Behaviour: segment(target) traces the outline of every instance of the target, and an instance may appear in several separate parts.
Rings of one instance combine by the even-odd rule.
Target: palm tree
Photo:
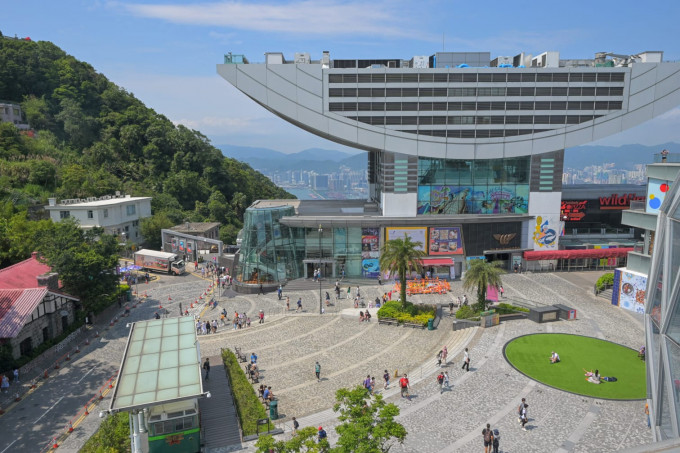
[[[493,286],[497,288],[502,286],[501,275],[504,271],[501,267],[501,261],[489,262],[484,259],[476,259],[468,261],[468,267],[463,280],[463,290],[470,291],[476,288],[477,292],[477,304],[480,311],[486,310],[486,294],[488,286]]]
[[[412,242],[409,235],[405,235],[403,239],[398,239],[388,240],[384,245],[381,251],[379,262],[381,271],[388,270],[391,274],[398,273],[401,288],[400,296],[403,308],[406,303],[406,278],[409,273],[414,270],[418,272],[422,271],[422,259],[426,254],[424,251],[419,249],[424,245],[420,242]]]

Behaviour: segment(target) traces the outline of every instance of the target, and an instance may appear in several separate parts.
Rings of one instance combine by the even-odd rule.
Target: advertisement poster
[[[379,228],[362,228],[362,275],[367,278],[377,278],[380,272],[379,265]]]
[[[560,221],[555,217],[541,216],[537,216],[533,232],[534,250],[556,250],[558,247],[558,233],[561,229]]]
[[[460,227],[448,227],[446,228],[430,227],[429,244],[429,255],[460,255],[464,254],[462,236],[462,232]]]
[[[649,178],[648,181],[647,191],[646,208],[646,213],[658,213],[661,206],[670,187],[670,182],[663,180],[653,178]]]
[[[412,242],[420,242],[421,246],[415,248],[419,250],[426,251],[425,247],[427,243],[427,228],[413,227],[386,227],[386,239],[391,240],[399,238],[404,238],[404,236],[409,236]]]
[[[496,186],[492,185],[472,186],[419,186],[417,210],[418,215],[429,214],[456,215],[461,214],[489,214],[528,213],[529,185]]]
[[[179,248],[180,252],[184,252],[185,248],[184,246],[184,242],[185,241],[181,240],[179,242]]]
[[[647,278],[645,275],[632,272],[626,272],[616,268],[615,273],[615,293],[614,298],[618,297],[618,303],[619,307],[638,313],[644,314],[645,293],[647,282]],[[617,282],[617,273],[619,278]],[[616,284],[618,283],[618,289]]]

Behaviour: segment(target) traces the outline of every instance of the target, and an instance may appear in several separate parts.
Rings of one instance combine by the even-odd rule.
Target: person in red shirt
[[[409,381],[407,377],[407,374],[404,374],[402,378],[400,380],[401,395],[402,397],[406,396],[410,401],[409,387],[410,389]]]

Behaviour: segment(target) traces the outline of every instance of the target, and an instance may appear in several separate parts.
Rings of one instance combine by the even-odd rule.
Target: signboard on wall
[[[601,210],[625,210],[629,208],[631,201],[644,201],[646,197],[641,196],[631,193],[622,195],[618,194],[612,194],[608,197],[599,197],[600,207]]]
[[[376,278],[379,274],[379,228],[362,228],[362,275],[367,278]]]
[[[653,178],[649,178],[648,180],[646,204],[646,213],[658,213],[661,206],[670,187],[670,182],[663,180]]]
[[[533,234],[534,250],[557,250],[558,246],[558,238],[561,233],[562,225],[557,216],[539,216],[536,217]]]
[[[572,222],[573,221],[581,221],[585,216],[588,200],[580,200],[576,201],[561,201],[561,215],[564,220]]]
[[[622,308],[638,313],[644,314],[645,293],[647,282],[647,277],[645,275],[619,269],[615,269],[614,279],[613,298],[612,303]]]
[[[429,255],[464,255],[462,236],[462,232],[460,227],[449,227],[443,228],[435,227],[431,227],[429,233]]]
[[[420,242],[421,246],[415,248],[418,250],[426,251],[427,237],[427,228],[421,227],[386,227],[386,240],[402,239],[406,236],[409,236],[412,242]]]

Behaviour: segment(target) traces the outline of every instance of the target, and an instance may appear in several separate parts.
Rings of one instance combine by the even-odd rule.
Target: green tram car
[[[192,399],[183,401],[168,403],[150,407],[147,417],[149,453],[196,453],[200,452],[200,422],[198,400]]]

